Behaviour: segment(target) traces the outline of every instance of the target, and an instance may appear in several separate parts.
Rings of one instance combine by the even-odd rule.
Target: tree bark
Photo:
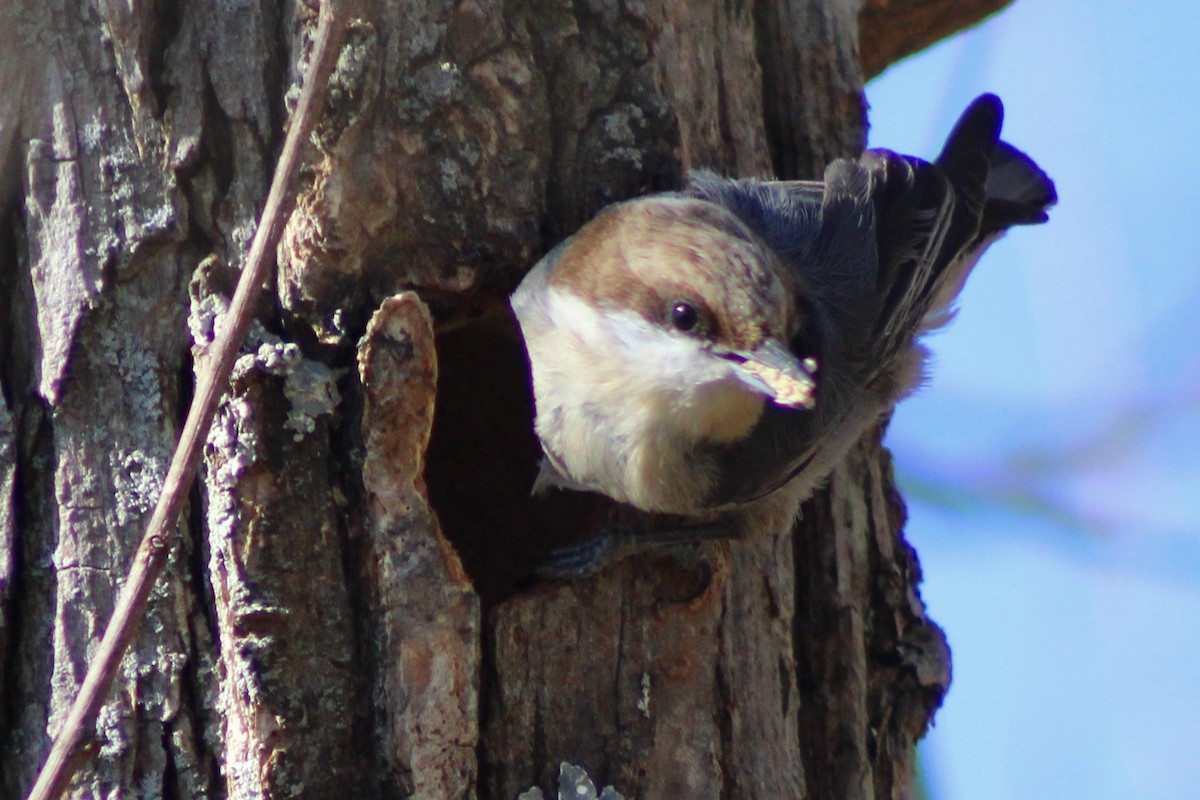
[[[364,0],[344,6],[353,19],[295,210],[278,251],[276,290],[262,303],[208,441],[202,478],[136,642],[124,662],[68,794],[73,797],[511,797],[537,783],[549,792],[561,761],[578,764],[630,797],[900,797],[911,774],[913,749],[949,683],[948,650],[919,600],[917,559],[900,534],[904,514],[877,431],[858,446],[791,530],[763,540],[681,548],[613,566],[590,580],[532,585],[523,577],[547,548],[630,512],[588,495],[529,498],[536,462],[526,364],[504,300],[531,263],[609,202],[675,186],[692,167],[750,176],[807,177],[864,143],[861,41],[872,43],[867,75],[920,41],[878,15],[929,5],[918,0],[757,0],[753,3],[583,0]],[[158,491],[198,364],[205,359],[263,198],[311,35],[314,10],[305,4],[27,1],[0,10],[0,479],[0,798],[27,792],[76,691]]]

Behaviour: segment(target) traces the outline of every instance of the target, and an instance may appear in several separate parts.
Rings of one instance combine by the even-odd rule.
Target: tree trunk
[[[877,432],[859,444],[792,530],[758,542],[712,544],[624,562],[588,580],[531,585],[523,577],[546,549],[629,511],[590,496],[528,497],[537,459],[524,354],[505,308],[505,297],[535,259],[609,202],[678,185],[685,170],[702,166],[737,175],[805,177],[862,147],[865,122],[858,40],[872,41],[871,72],[929,38],[891,23],[928,2],[836,0],[617,3],[607,0],[366,0],[345,6],[353,21],[279,258],[275,291],[262,303],[208,441],[203,473],[140,632],[123,664],[69,792],[71,797],[512,797],[535,784],[551,790],[561,761],[578,764],[631,798],[899,798],[911,773],[913,750],[948,684],[948,649],[919,600],[917,559],[900,534],[903,512]],[[310,5],[245,2],[22,2],[0,7],[0,692],[0,798],[26,793],[77,690],[157,494],[193,383],[229,297],[263,199],[314,24]]]

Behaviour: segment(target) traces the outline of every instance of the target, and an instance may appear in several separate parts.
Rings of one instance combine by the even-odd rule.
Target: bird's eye
[[[677,301],[671,307],[669,316],[672,325],[678,330],[682,332],[689,332],[695,329],[700,320],[700,315],[694,305],[685,301]]]

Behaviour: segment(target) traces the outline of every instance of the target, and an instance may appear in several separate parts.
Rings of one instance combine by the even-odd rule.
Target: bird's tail
[[[986,198],[981,225],[981,236],[987,236],[1015,225],[1044,223],[1048,220],[1047,209],[1058,201],[1054,183],[1038,165],[1026,154],[1001,140],[993,154],[985,186]]]
[[[941,327],[954,317],[953,304],[975,264],[986,248],[1012,226],[1044,223],[1048,220],[1047,209],[1058,200],[1054,183],[1029,156],[999,138],[1004,108],[997,96],[985,94],[973,101],[960,117],[934,163],[954,188],[956,200],[956,218],[973,220],[975,232],[955,259],[947,264],[937,280],[936,289],[920,328],[923,332]]]
[[[956,189],[959,199],[969,210],[980,214],[980,229],[977,241],[989,239],[1014,225],[1039,224],[1048,221],[1047,210],[1058,201],[1054,183],[1028,155],[999,138],[1003,120],[1003,105],[996,95],[984,94],[974,100],[962,114],[946,141],[942,151],[934,162]]]

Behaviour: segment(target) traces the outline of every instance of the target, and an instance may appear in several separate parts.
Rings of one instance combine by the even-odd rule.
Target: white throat
[[[697,444],[735,441],[747,435],[762,413],[765,399],[733,375],[731,365],[708,351],[701,340],[654,325],[632,312],[599,309],[566,290],[529,280],[513,298],[513,307],[520,321],[532,367],[537,416],[536,428],[553,466],[562,474],[545,476],[552,482],[575,488],[596,490],[645,510],[685,514],[697,511],[716,478],[716,465],[696,453]]]

